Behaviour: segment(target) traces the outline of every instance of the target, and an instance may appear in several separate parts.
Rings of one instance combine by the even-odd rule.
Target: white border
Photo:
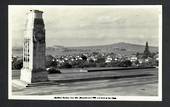
[[[9,23],[11,23],[11,20],[9,20],[10,14],[9,7],[8,5],[8,98],[11,99],[12,95],[12,70],[11,63],[12,57],[11,59],[12,53],[12,36],[9,35],[13,35],[12,34],[11,30],[12,32],[12,28],[13,27],[9,26]]]
[[[159,8],[161,13],[160,12],[159,19],[159,61],[158,78],[158,96],[94,96],[97,97],[103,97],[107,98],[112,97],[116,97],[116,99],[80,99],[75,99],[71,97],[95,97],[93,96],[65,96],[65,97],[69,97],[69,99],[56,99],[53,97],[62,97],[64,96],[48,95],[43,95],[43,98],[42,96],[34,95],[33,96],[29,95],[24,96],[12,95],[12,70],[11,63],[12,57],[11,59],[12,53],[12,33],[9,31],[12,31],[12,27],[10,25],[9,27],[9,23],[13,23],[11,22],[10,22],[9,18],[11,18],[10,15],[10,10],[9,8],[15,6],[29,6],[31,5],[8,5],[8,95],[8,99],[15,100],[15,99],[22,100],[58,100],[72,100],[89,101],[162,101],[162,5],[125,5],[109,5],[109,6],[104,5],[100,6],[94,5],[89,5],[92,7],[106,8],[110,7],[123,8],[135,8],[133,7],[141,8],[145,7],[146,8],[151,8],[155,7]],[[39,7],[43,6],[44,7],[56,7],[54,6],[63,7],[69,7],[73,6],[82,7],[89,7],[86,5],[66,5],[32,5],[30,6],[37,7],[37,6]]]

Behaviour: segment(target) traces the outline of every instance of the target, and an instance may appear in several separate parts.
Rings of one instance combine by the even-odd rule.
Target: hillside
[[[72,47],[56,46],[56,45],[51,47],[47,47],[46,50],[46,54],[55,56],[58,55],[70,55],[82,53],[100,52],[109,53],[109,52],[113,52],[118,54],[127,55],[135,54],[137,52],[142,53],[144,50],[145,46],[143,45],[132,44],[128,43],[127,43],[122,42],[118,43],[107,45],[90,46],[76,47]],[[22,48],[13,48],[13,55],[18,56],[22,55]],[[150,51],[152,52],[156,52],[158,51],[158,47],[153,47],[149,46]]]

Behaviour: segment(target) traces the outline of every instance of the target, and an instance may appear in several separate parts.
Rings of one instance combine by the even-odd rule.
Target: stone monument
[[[42,11],[36,10],[30,10],[29,14],[28,12],[27,14],[26,27],[24,34],[23,54],[23,67],[21,70],[20,80],[25,82],[28,83],[43,82],[48,80],[48,74],[46,70],[45,63],[46,58],[45,57],[46,50],[45,33],[45,27],[42,15],[43,13]]]

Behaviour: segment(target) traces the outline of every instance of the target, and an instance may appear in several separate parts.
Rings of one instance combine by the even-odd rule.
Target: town
[[[76,68],[80,68],[97,67],[150,67],[152,66],[157,67],[158,65],[158,52],[150,52],[148,44],[148,42],[146,42],[146,44],[144,52],[142,53],[137,52],[136,54],[128,55],[115,54],[114,52],[106,53],[95,52],[89,53],[88,52],[76,54],[74,55],[65,55],[57,56],[47,55],[46,58],[46,67],[50,74],[51,73],[58,73],[59,71],[59,69]],[[12,69],[21,69],[23,65],[22,57],[13,56],[12,59]]]

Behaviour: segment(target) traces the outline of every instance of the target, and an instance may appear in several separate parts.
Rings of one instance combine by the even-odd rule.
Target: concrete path
[[[53,85],[43,85],[32,87],[28,87],[25,89],[18,89],[17,87],[13,87],[13,92],[11,92],[15,95],[112,95],[133,96],[156,96],[158,91],[158,69],[141,69],[143,70],[138,70],[118,71],[96,72],[84,73],[56,74],[50,74],[49,77],[50,80],[59,81],[64,80],[62,81],[68,80],[65,82],[59,82],[59,84]],[[76,81],[83,78],[87,81]],[[128,77],[128,75],[137,75],[132,77]],[[115,76],[120,77],[121,75],[121,78],[114,78]],[[90,80],[86,78],[94,78]],[[138,75],[144,75],[142,76],[136,76]],[[101,79],[97,79],[98,76]],[[68,81],[70,80],[76,80],[74,81]]]

